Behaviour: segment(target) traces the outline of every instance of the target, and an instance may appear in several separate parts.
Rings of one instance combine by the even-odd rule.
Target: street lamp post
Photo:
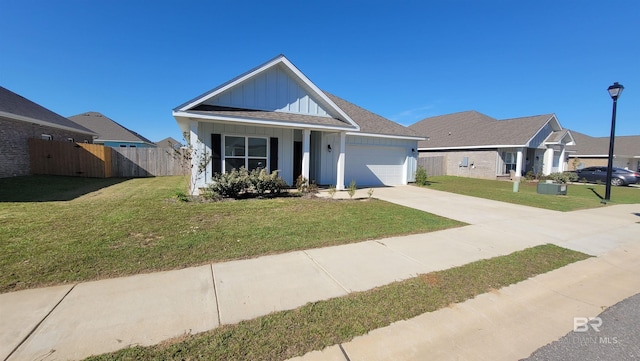
[[[608,87],[608,91],[613,101],[611,128],[607,170],[606,185],[605,197],[603,203],[610,201],[611,185],[612,176],[613,160],[614,152],[615,130],[617,99],[621,94],[624,88],[625,87],[617,82],[614,82],[614,84]]]

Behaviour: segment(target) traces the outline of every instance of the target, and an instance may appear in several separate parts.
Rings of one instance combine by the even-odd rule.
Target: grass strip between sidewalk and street
[[[347,341],[376,329],[457,303],[470,299],[478,295],[510,285],[590,257],[584,254],[552,245],[541,245],[507,255],[479,261],[451,269],[430,273],[363,292],[356,292],[343,297],[310,303],[295,310],[277,312],[251,320],[224,326],[197,335],[187,335],[150,347],[132,347],[108,354],[91,357],[90,360],[283,360]]]

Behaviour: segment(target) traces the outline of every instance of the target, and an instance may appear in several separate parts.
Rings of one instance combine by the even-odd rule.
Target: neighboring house
[[[279,56],[175,108],[173,114],[182,131],[187,134],[194,153],[193,164],[194,193],[210,182],[212,174],[229,171],[234,168],[245,167],[249,170],[262,167],[270,171],[279,170],[279,175],[292,186],[299,175],[320,185],[333,185],[340,190],[354,180],[358,186],[393,185],[405,184],[414,180],[418,140],[424,139],[411,130],[333,95],[322,91],[284,56]],[[204,159],[204,153],[213,157],[201,174],[197,165]]]
[[[418,147],[421,157],[444,156],[446,160],[446,174],[477,178],[494,179],[506,177],[516,177],[525,175],[529,172],[547,174],[566,170],[566,146],[575,143],[570,131],[563,128],[554,114],[550,114],[503,120],[498,120],[475,111],[467,111],[458,113],[427,118],[408,127],[421,135],[428,136],[427,140],[420,141]]]
[[[0,87],[0,178],[6,177],[30,175],[30,165],[28,139],[32,138],[49,140],[81,142],[92,143],[93,137],[97,135],[90,130],[77,124],[72,121],[45,108],[3,87]]]
[[[135,132],[123,126],[111,119],[98,112],[88,112],[69,117],[69,119],[97,133],[98,137],[94,139],[94,143],[116,148],[121,147],[156,147],[155,143]]]
[[[158,148],[170,148],[179,149],[184,146],[178,141],[171,137],[168,137],[164,139],[155,143]]]
[[[610,142],[610,137],[593,137],[573,131],[572,132],[577,144],[568,147],[570,161],[569,162],[570,170],[578,169],[591,166],[607,166]],[[614,166],[633,170],[640,171],[640,136],[616,136],[614,143],[614,157],[613,162]]]

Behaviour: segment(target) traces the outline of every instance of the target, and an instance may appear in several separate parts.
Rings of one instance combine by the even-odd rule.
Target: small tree
[[[350,198],[353,198],[356,192],[356,184],[355,180],[352,180],[349,185],[347,193],[349,194]]]
[[[428,178],[427,173],[424,167],[420,165],[419,165],[415,173],[415,180],[416,184],[420,186],[424,186],[428,185]]]

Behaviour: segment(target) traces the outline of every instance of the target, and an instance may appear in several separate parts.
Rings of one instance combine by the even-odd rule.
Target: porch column
[[[345,166],[345,143],[346,135],[344,132],[340,132],[339,153],[337,164],[337,170],[336,175],[337,173],[336,184],[336,190],[344,190],[345,188],[344,184]]]
[[[563,146],[560,152],[560,155],[558,167],[558,172],[563,172],[566,170],[565,163],[565,159],[566,155],[565,150],[567,150]]]
[[[543,169],[543,173],[544,175],[548,175],[552,173],[553,162],[554,154],[554,150],[551,146],[545,150],[544,156]]]
[[[303,134],[302,141],[302,175],[305,179],[309,180],[310,166],[310,137],[311,131],[308,129],[303,129],[302,136]]]
[[[198,172],[198,163],[199,155],[202,150],[198,148],[202,142],[198,142],[198,121],[190,121],[189,126],[189,146],[191,154],[191,172],[190,191],[191,195],[198,195],[198,191],[200,180],[200,175]]]
[[[516,158],[516,163],[515,176],[517,178],[513,180],[518,180],[521,178],[522,174],[523,151],[523,148],[518,148]]]

